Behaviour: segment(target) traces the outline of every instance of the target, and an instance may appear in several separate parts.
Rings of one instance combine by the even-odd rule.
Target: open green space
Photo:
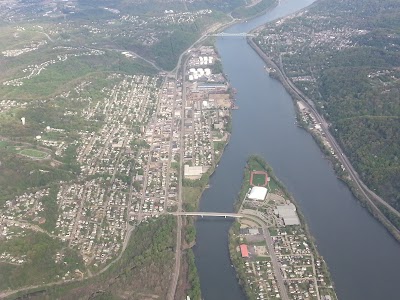
[[[75,176],[68,168],[68,164],[58,168],[51,166],[49,161],[32,160],[28,158],[24,158],[19,155],[9,151],[8,149],[0,148],[1,165],[0,166],[0,205],[6,201],[11,199],[23,193],[30,188],[40,188],[56,182],[69,180],[75,178]]]
[[[9,50],[19,49],[24,48],[32,42],[42,41],[47,39],[46,36],[37,29],[32,28],[32,25],[28,24],[21,24],[26,30],[17,30],[16,26],[11,26],[7,25],[1,27],[0,36],[0,51]]]
[[[8,288],[15,289],[22,286],[34,285],[59,279],[65,275],[68,271],[73,274],[77,268],[83,272],[85,269],[82,259],[77,255],[76,251],[67,248],[65,244],[44,234],[45,233],[27,231],[25,236],[16,237],[10,240],[0,243],[0,253],[8,253],[16,257],[22,257],[26,262],[20,265],[16,265],[5,263],[0,263],[0,289],[3,290]],[[59,262],[55,262],[57,252],[65,254],[65,258]]]
[[[19,154],[33,158],[35,158],[39,159],[47,157],[49,155],[45,152],[34,149],[24,149],[20,151],[19,150]]]
[[[87,298],[94,299],[130,299],[134,300],[149,299],[166,299],[166,296],[170,282],[170,276],[174,261],[174,252],[176,232],[176,221],[174,216],[168,216],[140,224],[133,233],[126,249],[120,260],[115,263],[106,271],[100,275],[80,282],[68,283],[51,287],[35,289],[29,292],[20,293],[7,299],[28,299],[32,300],[53,299],[72,299],[76,298],[81,299]]]
[[[201,187],[197,187],[183,186],[183,200],[186,212],[187,211],[195,211],[198,206],[198,202],[203,190],[203,188]]]
[[[4,148],[8,146],[8,142],[4,141],[0,141],[0,148]]]
[[[34,99],[38,97],[48,97],[71,89],[88,76],[104,72],[115,72],[133,75],[138,73],[151,74],[155,74],[156,70],[151,65],[140,59],[135,59],[127,58],[123,55],[115,51],[105,51],[105,54],[101,55],[82,56],[78,57],[70,56],[66,61],[59,61],[48,66],[37,75],[29,79],[22,79],[23,86],[14,86],[0,85],[0,94],[3,98]],[[27,66],[20,61],[19,66],[14,68],[14,73],[8,72],[7,78],[0,76],[3,81],[26,76],[21,70]],[[35,61],[39,64],[47,60],[36,56]],[[54,59],[58,59],[56,53],[47,54]],[[74,51],[78,54],[85,51]]]
[[[41,217],[45,219],[44,223],[39,225],[40,227],[44,229],[48,232],[51,233],[55,231],[56,227],[56,223],[59,215],[58,210],[57,194],[59,189],[57,185],[50,187],[49,195],[43,197],[41,200],[43,204],[44,208],[44,210],[38,214],[38,217]]]
[[[253,185],[258,186],[265,186],[266,174],[253,174],[253,179],[252,181]]]

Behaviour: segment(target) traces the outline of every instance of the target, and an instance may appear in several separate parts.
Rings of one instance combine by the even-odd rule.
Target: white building
[[[285,226],[290,225],[300,225],[300,221],[297,214],[295,205],[291,203],[290,204],[277,206],[275,213],[276,214],[281,218],[282,218]]]
[[[195,179],[200,179],[203,173],[205,172],[203,166],[194,166],[184,165],[184,177],[188,179],[197,180]]]
[[[263,187],[253,186],[247,198],[251,200],[261,201],[265,200],[266,196],[268,191],[267,188]]]

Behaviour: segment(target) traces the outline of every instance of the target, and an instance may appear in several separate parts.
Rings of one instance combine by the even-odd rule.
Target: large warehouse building
[[[247,197],[248,199],[252,200],[261,201],[265,200],[268,191],[267,188],[263,187],[255,186],[253,187],[252,187],[250,192]]]
[[[205,168],[202,166],[194,166],[184,165],[184,177],[187,179],[191,179],[193,180],[200,179],[203,173],[204,174],[205,172]]]
[[[277,206],[275,213],[276,214],[283,220],[285,226],[290,225],[300,225],[300,221],[297,214],[295,205],[291,203],[290,204]]]

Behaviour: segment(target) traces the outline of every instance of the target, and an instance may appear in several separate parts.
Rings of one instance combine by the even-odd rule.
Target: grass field
[[[183,199],[186,210],[191,211],[193,211],[197,209],[198,205],[198,201],[200,197],[202,192],[202,188],[200,187],[192,187],[184,186],[183,189]]]
[[[266,174],[254,174],[253,177],[253,182],[252,180],[253,185],[258,186],[265,186],[266,176]]]
[[[33,149],[24,149],[19,152],[19,154],[20,154],[33,158],[41,159],[46,157],[49,155],[45,152]]]
[[[140,59],[129,59],[117,52],[113,51],[105,51],[105,55],[72,57],[71,55],[66,61],[57,61],[57,54],[52,50],[44,50],[41,52],[29,53],[20,58],[17,62],[9,60],[4,62],[0,59],[0,66],[2,63],[5,65],[0,67],[0,81],[4,81],[18,78],[22,78],[28,75],[22,70],[33,62],[39,64],[56,58],[57,62],[49,65],[41,71],[39,75],[34,76],[29,79],[22,79],[23,85],[19,86],[14,86],[0,85],[0,94],[2,99],[13,98],[28,100],[33,100],[39,97],[49,97],[70,90],[82,81],[91,76],[101,76],[105,73],[114,72],[128,74],[136,74],[140,73],[147,74],[155,74],[156,70],[151,65]],[[65,51],[59,54],[78,54],[86,51],[79,51],[71,52]]]
[[[7,146],[9,144],[5,141],[0,141],[0,148],[3,148]]]

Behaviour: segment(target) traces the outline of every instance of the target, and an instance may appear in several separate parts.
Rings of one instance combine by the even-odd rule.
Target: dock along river
[[[276,174],[294,197],[306,219],[319,251],[329,266],[339,299],[356,300],[400,299],[399,281],[400,263],[400,246],[378,221],[374,219],[356,200],[346,185],[337,179],[332,168],[309,133],[295,125],[295,112],[292,99],[279,82],[269,77],[264,69],[264,63],[242,37],[219,37],[216,45],[222,60],[224,71],[228,77],[232,86],[237,90],[236,99],[239,110],[233,111],[232,128],[232,136],[216,171],[210,179],[210,187],[203,193],[200,203],[199,211],[231,212],[241,185],[243,171],[249,154],[259,154],[273,167]],[[228,248],[228,232],[233,220],[218,218],[199,218],[196,223],[197,241],[194,251],[201,284],[202,295],[205,300],[233,300],[246,299],[237,281],[235,271],[230,262]],[[224,31],[234,33],[247,32],[265,23],[290,14],[311,4],[313,0],[283,0],[276,8],[265,14],[252,20],[234,25]]]

